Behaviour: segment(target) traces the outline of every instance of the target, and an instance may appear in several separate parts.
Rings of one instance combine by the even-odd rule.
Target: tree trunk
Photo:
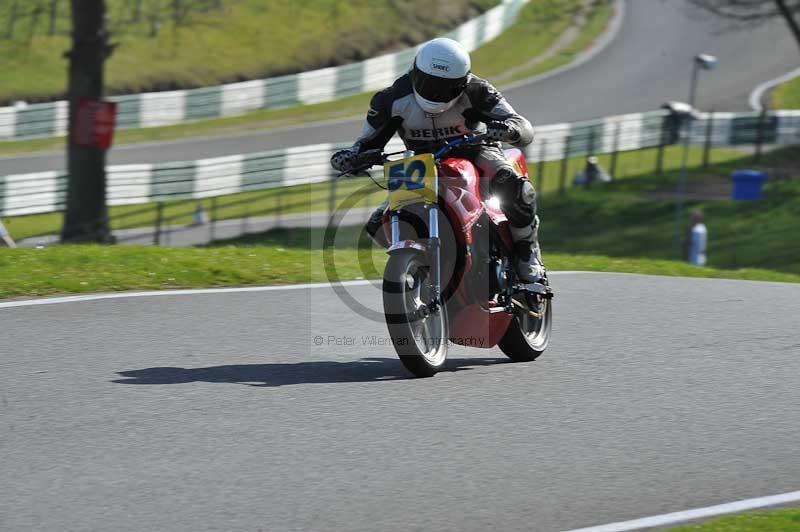
[[[785,0],[774,0],[777,7],[790,29],[799,47],[800,47],[800,26],[791,8],[787,4]]]
[[[73,32],[73,49],[65,54],[69,61],[69,78],[68,95],[69,103],[68,170],[69,178],[66,210],[62,232],[62,242],[109,242],[111,238],[107,214],[106,200],[105,149],[85,146],[78,146],[73,143],[73,125],[76,121],[79,99],[100,99],[103,95],[104,78],[103,73],[104,62],[112,51],[105,25],[105,0],[71,0]]]

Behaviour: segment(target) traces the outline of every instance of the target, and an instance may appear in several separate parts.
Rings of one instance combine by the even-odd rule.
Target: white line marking
[[[175,296],[188,295],[200,295],[280,291],[325,288],[331,289],[333,285],[329,283],[305,283],[282,285],[224,288],[190,289],[125,292],[75,295],[71,296],[49,297],[26,300],[0,302],[0,309],[32,306],[47,305],[116,299]],[[364,286],[380,282],[379,280],[354,280],[338,283],[337,285],[348,287],[353,286]],[[582,274],[587,273],[591,274],[604,272],[563,271],[549,272],[549,275]]]
[[[800,68],[799,68],[773,79],[765,82],[756,87],[751,93],[749,97],[749,104],[751,108],[759,112],[763,110],[762,100],[765,92],[780,84],[790,80],[796,77],[800,76]]]
[[[310,283],[279,286],[264,286],[229,288],[189,289],[154,291],[128,292],[80,295],[16,301],[0,302],[0,308],[7,308],[56,304],[116,299],[152,297],[178,296],[183,295],[199,295],[233,293],[262,292],[322,288],[331,288],[331,283]],[[342,282],[341,286],[354,286],[367,285],[374,281],[364,280]]]
[[[693,520],[740,512],[754,509],[790,503],[800,501],[800,490],[787,493],[749,499],[702,508],[664,514],[627,521],[571,530],[566,532],[622,532],[667,525]]]

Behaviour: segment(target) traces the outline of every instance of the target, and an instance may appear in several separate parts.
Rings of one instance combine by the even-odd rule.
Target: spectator
[[[16,244],[4,226],[1,219],[0,221],[0,247],[6,246],[11,248],[15,248]]]
[[[701,266],[706,264],[707,227],[704,223],[704,218],[703,213],[699,210],[694,210],[690,216],[690,227],[684,245],[684,255],[687,261],[692,264]]]
[[[589,156],[587,160],[584,170],[576,175],[573,180],[573,184],[577,186],[582,185],[590,185],[596,182],[611,182],[613,178],[600,166],[598,158],[594,156]]]

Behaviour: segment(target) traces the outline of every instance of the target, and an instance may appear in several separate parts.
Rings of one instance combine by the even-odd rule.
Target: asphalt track
[[[623,24],[615,40],[588,63],[545,80],[521,85],[504,92],[514,107],[538,125],[587,119],[616,114],[651,110],[670,100],[686,100],[692,59],[695,54],[703,52],[715,54],[720,60],[718,69],[702,76],[698,104],[701,108],[722,111],[748,110],[748,96],[756,86],[797,67],[799,62],[797,47],[784,23],[778,20],[757,28],[731,29],[730,24],[689,5],[685,0],[627,0]],[[358,135],[362,118],[289,129],[247,133],[233,136],[161,142],[143,145],[121,146],[110,151],[110,164],[154,163],[196,159],[325,142],[348,142]],[[64,153],[50,153],[32,156],[0,159],[0,175],[60,169],[64,166]]]
[[[534,363],[510,364],[498,350],[453,348],[448,371],[428,380],[409,380],[385,340],[385,326],[350,313],[329,288],[131,298],[0,309],[0,530],[267,530],[274,531],[323,530],[558,531],[797,490],[800,477],[797,445],[800,422],[800,345],[797,334],[800,285],[626,275],[622,274],[554,274],[557,297],[555,339],[547,353]],[[355,299],[375,307],[380,291],[368,285],[348,288]]]

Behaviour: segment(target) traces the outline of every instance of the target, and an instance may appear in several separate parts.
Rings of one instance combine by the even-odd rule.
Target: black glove
[[[519,133],[515,127],[503,121],[494,121],[487,124],[487,130],[486,135],[489,140],[503,142],[516,142],[519,138]]]
[[[356,163],[357,155],[355,152],[349,149],[341,150],[334,153],[330,161],[331,166],[337,171],[342,172],[347,172],[353,169]]]

